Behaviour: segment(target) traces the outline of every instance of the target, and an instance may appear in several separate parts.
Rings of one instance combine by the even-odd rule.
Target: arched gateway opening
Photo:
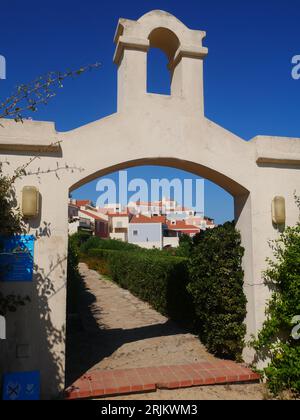
[[[138,202],[139,208],[133,208],[131,198],[138,189],[130,190],[128,201],[122,204],[118,201],[120,188],[127,188],[133,176],[135,181],[148,179],[189,180],[195,175],[202,179],[203,175],[214,184],[214,193],[221,183],[233,198],[249,197],[249,192],[243,187],[219,173],[201,165],[173,158],[147,158],[115,165],[98,171],[78,181],[70,188],[71,196],[69,208],[78,212],[69,225],[73,232],[80,233],[77,237],[81,245],[81,270],[82,278],[76,291],[69,282],[68,287],[69,296],[75,296],[76,306],[68,305],[67,316],[66,383],[68,387],[89,371],[123,369],[133,369],[138,367],[172,365],[203,361],[212,356],[206,351],[200,341],[193,334],[192,324],[188,320],[188,315],[180,310],[184,294],[177,303],[178,312],[168,314],[168,320],[153,309],[149,312],[138,299],[139,293],[131,293],[131,288],[116,282],[111,287],[112,272],[104,258],[93,254],[97,247],[104,249],[109,253],[114,239],[123,242],[115,249],[128,250],[134,255],[147,249],[152,251],[156,248],[156,254],[163,258],[169,255],[189,258],[187,254],[180,254],[180,238],[187,234],[191,239],[200,231],[223,222],[210,218],[215,215],[208,212],[209,194],[205,201],[205,208],[202,219],[209,223],[205,228],[198,220],[202,218],[196,215],[195,207],[180,206],[175,204],[178,197],[175,191],[164,196],[162,190],[159,200],[169,196],[168,201],[172,202],[169,213],[153,201],[149,202],[152,195],[147,193],[146,201]],[[109,186],[112,179],[118,184],[117,198],[107,202],[107,207],[99,205],[97,200],[100,194],[99,184]],[[221,208],[226,202],[230,209],[229,216],[224,216],[224,222],[233,220],[233,202],[225,191],[220,191],[218,197],[213,203]],[[98,218],[102,219],[101,223],[111,227],[108,232],[96,229]],[[120,185],[120,172],[128,174],[128,183]],[[173,299],[163,292],[162,296],[172,308]],[[87,238],[93,238],[93,244],[86,249]],[[142,232],[141,236],[134,237],[132,232]],[[180,278],[184,286],[185,278],[183,272]],[[139,250],[129,249],[134,244]],[[92,226],[86,218],[91,216]],[[159,232],[163,227],[167,228],[163,233]],[[156,222],[163,225],[153,227]],[[187,211],[192,214],[187,215],[182,213]],[[95,270],[100,275],[96,279]]]
[[[132,161],[129,161],[113,165],[107,168],[98,170],[92,174],[85,177],[70,187],[69,191],[71,192],[83,185],[93,180],[104,176],[114,172],[133,167],[142,166],[164,166],[182,170],[188,172],[192,173],[201,177],[209,180],[221,187],[234,197],[248,196],[249,192],[247,189],[234,180],[219,172],[206,166],[198,164],[194,162],[186,161],[176,158],[170,158],[154,157],[152,158],[144,158]]]
[[[262,273],[266,266],[266,258],[271,254],[267,242],[278,237],[278,228],[272,224],[271,204],[275,196],[286,197],[286,225],[294,225],[298,219],[298,212],[294,205],[294,191],[299,188],[300,146],[299,139],[259,136],[247,142],[209,120],[204,116],[203,65],[208,50],[202,43],[206,32],[190,29],[172,15],[162,11],[151,11],[137,21],[120,19],[115,36],[116,49],[114,61],[118,69],[118,108],[115,114],[69,132],[58,133],[53,123],[26,121],[22,124],[4,119],[3,136],[0,140],[1,155],[9,158],[10,166],[5,169],[8,173],[28,162],[28,158],[38,155],[42,158],[32,162],[30,175],[17,182],[16,187],[17,201],[21,203],[23,186],[33,186],[38,189],[41,199],[38,217],[28,220],[28,232],[36,237],[34,248],[34,273],[31,283],[2,283],[1,290],[4,294],[29,295],[32,301],[8,320],[7,329],[10,338],[1,346],[0,371],[24,371],[39,370],[41,374],[42,398],[55,397],[64,387],[65,361],[66,290],[66,278],[68,235],[67,210],[69,192],[92,179],[128,167],[140,165],[162,165],[182,169],[210,180],[226,190],[234,197],[236,227],[240,230],[245,251],[244,262],[244,287],[247,298],[247,336],[258,333],[265,316],[264,309],[269,293],[263,282]],[[147,94],[147,54],[150,47],[160,48],[168,55],[171,78],[171,95]],[[249,363],[253,355],[245,351],[244,358]]]
[[[169,157],[165,158],[161,157],[148,157],[120,163],[96,171],[75,182],[69,189],[69,193],[94,180],[103,177],[112,173],[130,168],[142,166],[162,166],[181,170],[193,174],[210,181],[226,191],[233,197],[234,203],[234,218],[237,229],[241,232],[243,244],[245,247],[244,267],[246,279],[250,278],[251,275],[248,269],[251,256],[250,250],[247,245],[252,242],[251,231],[251,195],[249,190],[235,180],[230,178],[226,175],[211,168],[195,162]]]
[[[247,188],[228,176],[216,170],[202,164],[190,161],[169,157],[165,158],[161,157],[148,157],[120,163],[98,170],[75,182],[69,189],[70,193],[83,185],[96,179],[110,174],[114,172],[134,167],[143,166],[164,166],[185,171],[193,174],[210,181],[228,192],[234,198],[234,219],[236,224],[236,228],[240,231],[242,238],[242,243],[245,249],[244,262],[243,266],[245,274],[245,290],[249,305],[253,304],[252,269],[252,251],[251,246],[252,242],[251,209],[251,193]],[[249,309],[247,317],[247,325],[254,328],[255,322],[255,315],[253,309]]]

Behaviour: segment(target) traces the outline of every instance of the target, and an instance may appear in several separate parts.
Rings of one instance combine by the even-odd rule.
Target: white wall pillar
[[[203,61],[207,53],[207,49],[202,47],[201,47],[196,50],[180,49],[177,53],[173,63],[171,65],[172,76],[171,91],[172,96],[182,98],[187,102],[192,112],[204,116],[204,99],[203,76]]]
[[[125,39],[124,37],[120,37],[114,58],[114,62],[118,65],[118,112],[131,107],[135,107],[141,98],[141,97],[145,95],[147,87],[147,52],[149,48],[149,41],[145,40],[129,39]]]

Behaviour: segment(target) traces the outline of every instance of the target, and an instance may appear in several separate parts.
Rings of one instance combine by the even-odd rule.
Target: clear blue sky
[[[228,0],[145,1],[139,0],[106,2],[93,0],[78,1],[64,0],[41,1],[31,0],[12,0],[1,3],[0,26],[0,54],[7,58],[7,81],[0,80],[0,98],[4,98],[10,94],[16,84],[29,81],[50,70],[63,70],[98,61],[102,63],[102,69],[65,82],[64,88],[53,102],[38,111],[34,118],[55,121],[57,130],[65,131],[108,115],[116,111],[116,69],[112,62],[114,46],[112,41],[119,16],[135,20],[151,9],[163,9],[173,14],[191,28],[207,30],[205,44],[209,49],[209,55],[205,63],[205,112],[207,117],[247,140],[258,134],[300,137],[300,82],[291,78],[291,58],[300,52],[300,0],[254,0],[250,1]],[[232,199],[216,186],[206,183],[206,212],[220,222],[232,218]],[[164,93],[166,84],[166,74],[161,73],[161,55],[153,53],[150,61],[151,87]],[[86,186],[74,196],[96,198],[95,186]],[[130,177],[150,177],[151,169],[139,168],[130,171]],[[179,176],[174,170],[161,169],[158,176]]]

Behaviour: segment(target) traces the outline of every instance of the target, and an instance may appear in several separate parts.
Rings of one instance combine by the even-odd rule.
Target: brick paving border
[[[87,373],[76,381],[72,386],[65,390],[65,399],[70,400],[116,396],[140,392],[155,391],[158,389],[174,389],[187,388],[197,386],[234,383],[255,382],[260,381],[260,376],[248,368],[231,361],[218,361],[179,365],[125,369],[119,370],[93,370]]]

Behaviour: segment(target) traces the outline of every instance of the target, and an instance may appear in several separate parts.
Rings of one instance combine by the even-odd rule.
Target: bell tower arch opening
[[[152,31],[149,36],[150,48],[147,57],[147,93],[153,93],[158,94],[171,95],[171,86],[172,74],[170,68],[170,63],[173,62],[176,52],[179,48],[180,42],[175,33],[168,29],[160,26]]]
[[[177,106],[180,102],[183,111],[200,116],[204,116],[203,82],[203,62],[208,53],[208,49],[201,44],[206,35],[204,31],[191,30],[173,16],[163,11],[154,11],[146,14],[137,21],[120,19],[115,38],[116,48],[114,61],[118,68],[118,112],[135,111],[137,102],[145,101],[145,106],[150,103],[149,94],[147,98],[147,61],[149,49],[158,48],[165,53],[168,59],[169,74],[165,78],[170,80],[170,93],[172,105]],[[159,98],[152,97],[151,101],[159,101]]]

